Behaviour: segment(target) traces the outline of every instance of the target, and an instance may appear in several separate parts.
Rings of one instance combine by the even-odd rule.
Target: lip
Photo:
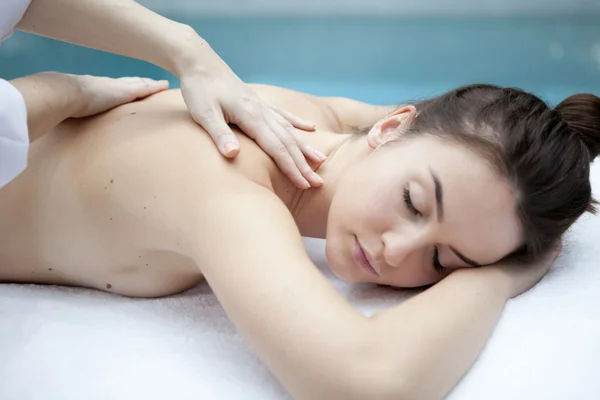
[[[363,249],[359,242],[357,237],[355,236],[355,240],[353,252],[353,256],[354,260],[360,268],[368,273],[375,275],[380,276],[380,272],[376,264],[372,263],[372,259],[368,253]]]

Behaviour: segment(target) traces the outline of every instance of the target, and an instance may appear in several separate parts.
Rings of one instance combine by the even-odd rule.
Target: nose
[[[386,264],[392,267],[398,267],[412,254],[426,245],[426,239],[423,234],[419,234],[415,232],[396,232],[393,231],[385,233],[382,237],[383,247],[383,256]]]

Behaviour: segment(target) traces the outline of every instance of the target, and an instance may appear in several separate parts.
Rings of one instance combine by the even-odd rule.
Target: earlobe
[[[390,141],[397,139],[402,134],[406,132],[416,117],[417,111],[413,105],[408,105],[400,108],[384,119],[381,120],[376,123],[369,132],[367,138],[369,146],[374,149]]]

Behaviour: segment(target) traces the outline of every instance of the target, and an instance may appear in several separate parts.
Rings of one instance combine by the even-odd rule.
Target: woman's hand
[[[167,89],[169,85],[168,81],[156,81],[148,78],[130,77],[114,79],[105,77],[99,77],[84,75],[69,75],[74,81],[80,90],[81,101],[79,103],[79,108],[73,116],[75,118],[88,117],[109,110],[118,106],[124,104],[143,98]]]
[[[506,279],[508,294],[510,298],[516,297],[526,292],[538,283],[547,273],[558,256],[562,247],[562,242],[558,241],[551,250],[534,262],[530,263],[525,263],[514,260],[507,260],[485,268],[492,268],[498,271],[502,277]]]
[[[254,91],[237,77],[233,72],[205,42],[199,41],[196,51],[203,55],[196,61],[189,62],[180,72],[180,77],[182,94],[194,120],[208,132],[223,155],[229,158],[235,157],[240,152],[239,143],[228,124],[234,124],[250,137],[276,162],[279,167],[297,187],[304,189],[321,186],[324,182],[307,163],[307,159],[318,164],[322,163],[326,157],[306,143],[296,129],[314,130],[314,124],[273,106],[260,99]]]

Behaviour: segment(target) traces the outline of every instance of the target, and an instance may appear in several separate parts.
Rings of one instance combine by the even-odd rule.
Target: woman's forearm
[[[80,89],[75,79],[68,75],[49,73],[42,73],[9,81],[21,94],[25,102],[27,113],[27,120],[30,143],[55,127],[64,120],[73,116],[78,110],[82,102]]]
[[[229,316],[269,367],[296,399],[441,399],[455,385],[474,362],[490,335],[511,292],[513,282],[502,269],[489,266],[483,268],[457,270],[438,284],[400,305],[367,319],[355,311],[329,284],[312,265],[305,252],[289,212],[277,198],[262,189],[215,181],[202,188],[217,193],[208,200],[202,196],[191,202],[203,210],[196,217],[192,211],[184,213],[191,222],[181,221],[182,226],[190,225],[187,237],[194,238],[185,246],[188,254],[195,260]],[[228,207],[230,201],[244,197],[244,207]],[[212,213],[216,206],[232,209],[226,213]]]
[[[509,289],[505,277],[492,268],[487,267],[480,269],[466,269],[458,270],[433,287],[396,307],[376,314],[371,320],[373,333],[369,339],[373,341],[376,357],[389,363],[390,379],[396,382],[403,399],[441,399],[450,391],[473,364],[490,336],[509,297]]]
[[[201,40],[191,28],[158,15],[132,0],[33,0],[23,18],[17,26],[17,29],[60,40],[147,61],[177,74],[188,56],[195,57],[202,55],[191,54],[191,48],[196,52],[201,48],[206,48],[207,53],[211,51],[207,46],[198,46]]]

